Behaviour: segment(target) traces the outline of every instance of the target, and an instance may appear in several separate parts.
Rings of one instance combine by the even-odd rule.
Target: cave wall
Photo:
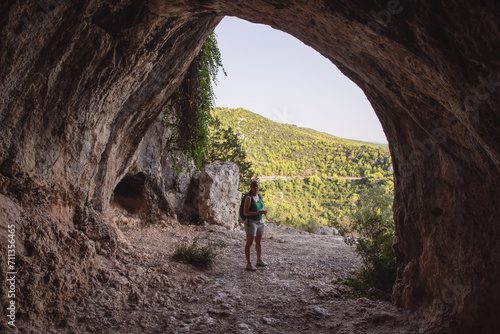
[[[19,317],[41,322],[62,318],[64,301],[83,289],[99,256],[112,256],[116,249],[116,237],[105,221],[114,188],[128,172],[136,158],[143,136],[159,114],[205,38],[224,15],[233,15],[254,22],[264,23],[289,33],[320,52],[363,89],[381,122],[389,142],[395,170],[395,247],[398,264],[398,276],[393,297],[399,305],[418,311],[425,319],[423,330],[430,332],[450,332],[493,331],[500,298],[499,274],[500,200],[500,102],[500,54],[499,4],[487,0],[473,5],[466,1],[374,1],[273,1],[210,0],[188,1],[84,1],[53,0],[49,1],[3,1],[0,5],[0,125],[1,210],[7,218],[2,223],[2,232],[8,222],[16,222],[21,271]],[[78,281],[66,283],[68,288],[62,294],[50,277],[52,271],[63,275],[77,273]],[[38,282],[45,295],[30,301],[27,295],[33,282]],[[76,256],[86,259],[79,264],[61,263],[50,258],[71,258]],[[42,243],[50,243],[55,255],[33,250]],[[5,233],[1,232],[2,258],[6,245]],[[53,263],[51,267],[35,263]]]
[[[24,329],[40,329],[58,325],[72,311],[65,307],[68,300],[78,298],[85,290],[90,280],[99,275],[100,257],[113,257],[117,249],[116,232],[108,223],[108,210],[113,191],[137,158],[143,137],[162,110],[169,96],[180,82],[185,71],[208,35],[220,20],[220,16],[214,13],[171,12],[160,15],[149,10],[146,2],[128,1],[2,1],[0,8],[1,51],[0,60],[0,193],[0,210],[2,214],[0,244],[2,261],[1,276],[6,277],[7,225],[16,224],[17,325]],[[6,286],[2,283],[0,301],[2,305],[8,305]],[[0,315],[4,320],[6,309],[1,307]],[[0,330],[7,324],[2,320]]]

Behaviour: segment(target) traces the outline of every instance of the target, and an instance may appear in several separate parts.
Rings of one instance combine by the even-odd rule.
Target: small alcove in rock
[[[148,212],[148,205],[145,190],[145,186],[146,176],[141,173],[136,173],[138,174],[125,176],[117,185],[114,190],[112,199],[111,206],[124,210],[131,214],[144,214]]]

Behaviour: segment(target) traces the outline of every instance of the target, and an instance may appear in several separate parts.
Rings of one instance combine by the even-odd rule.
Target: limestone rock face
[[[327,57],[347,76],[362,88],[381,122],[391,149],[395,179],[395,204],[396,237],[394,243],[399,268],[393,298],[400,305],[418,312],[429,326],[425,330],[438,333],[495,332],[500,299],[500,191],[500,26],[500,8],[495,1],[478,2],[471,6],[470,1],[394,1],[226,0],[68,1],[64,0],[40,1],[3,0],[0,5],[0,213],[16,226],[20,268],[19,318],[37,328],[62,320],[65,300],[76,297],[94,277],[94,250],[98,256],[113,256],[116,252],[116,234],[106,221],[116,188],[127,176],[125,185],[147,199],[143,185],[157,177],[133,168],[142,140],[175,89],[204,40],[225,14],[272,26],[291,34]],[[6,263],[6,236],[0,234],[2,263]],[[136,210],[146,210],[140,200]],[[0,317],[4,318],[5,308],[0,308]]]
[[[198,216],[197,198],[198,188],[197,179],[193,177],[195,168],[191,162],[187,169],[188,162],[177,156],[180,165],[184,169],[179,173],[175,172],[173,165],[173,157],[166,152],[166,141],[169,135],[169,130],[162,124],[163,115],[160,114],[145,135],[140,145],[135,159],[125,175],[115,188],[113,195],[113,204],[133,214],[141,213],[153,218],[164,218],[168,215],[177,217],[185,221],[197,220]]]
[[[239,171],[238,167],[235,163],[227,162],[216,162],[206,166],[205,171],[200,174],[199,181],[198,206],[200,218],[210,223],[220,225],[233,230],[238,224],[239,216],[238,212],[242,193],[238,191],[239,177]]]

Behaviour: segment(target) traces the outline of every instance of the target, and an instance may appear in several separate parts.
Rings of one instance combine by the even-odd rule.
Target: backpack
[[[242,198],[240,205],[239,211],[239,215],[242,220],[246,220],[247,216],[244,215],[244,203],[246,199],[247,196],[250,196],[250,193],[245,193]],[[262,201],[262,196],[259,192],[258,196],[259,194],[260,201]]]

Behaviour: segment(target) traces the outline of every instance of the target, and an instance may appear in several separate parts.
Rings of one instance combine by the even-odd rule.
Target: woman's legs
[[[251,262],[250,257],[251,246],[252,246],[254,239],[256,239],[256,237],[252,236],[247,236],[245,248],[245,254],[247,262],[248,263],[250,263]],[[260,240],[259,241],[260,243]]]
[[[256,245],[255,245],[257,256],[257,260],[261,259],[261,255],[262,251],[261,244],[262,236],[264,235],[260,234],[262,235],[258,235],[255,237],[255,241]]]

